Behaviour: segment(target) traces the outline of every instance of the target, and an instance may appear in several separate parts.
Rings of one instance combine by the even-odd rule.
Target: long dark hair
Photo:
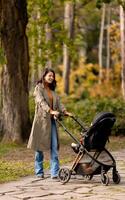
[[[38,82],[37,80],[37,84],[41,83],[45,84],[44,76],[45,77],[49,72],[52,72],[54,76],[54,79],[52,83],[50,85],[49,83],[49,88],[54,91],[56,87],[55,73],[53,69],[47,67],[43,70],[41,78]]]

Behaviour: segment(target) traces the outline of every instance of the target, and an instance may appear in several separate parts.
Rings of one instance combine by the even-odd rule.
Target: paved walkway
[[[41,180],[35,177],[27,177],[23,178],[18,181],[16,181],[0,185],[0,200],[84,200],[82,199],[89,200],[124,200],[125,198],[125,150],[122,150],[122,152],[114,152],[113,155],[117,162],[117,168],[121,177],[121,181],[118,185],[113,183],[110,171],[109,170],[110,183],[108,186],[102,185],[100,181],[100,175],[96,176],[94,176],[92,180],[86,180],[88,179],[81,177],[83,176],[72,176],[70,180],[67,184],[64,184],[64,185],[57,180],[51,180],[49,173],[45,175],[45,179]]]

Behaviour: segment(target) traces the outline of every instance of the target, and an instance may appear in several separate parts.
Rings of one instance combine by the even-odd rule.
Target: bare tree
[[[5,54],[6,60],[6,64],[3,69],[2,78],[2,114],[3,130],[4,134],[3,141],[7,141],[20,142],[27,138],[28,134],[29,122],[28,99],[28,76],[29,66],[28,43],[25,31],[26,31],[26,26],[28,21],[27,18],[26,0],[1,0],[0,2],[1,36],[2,43]]]
[[[120,24],[121,38],[121,57],[122,69],[121,73],[122,83],[121,82],[122,89],[122,93],[124,100],[125,98],[125,11],[121,5],[120,6]]]
[[[109,76],[110,62],[110,22],[111,14],[110,3],[107,7],[107,52],[106,67],[106,72],[107,70],[106,77],[107,81],[109,81]]]
[[[48,22],[47,24],[46,22],[45,27],[45,31],[46,39],[46,43],[51,42],[52,42],[52,32],[51,27]],[[49,48],[47,51],[47,65],[50,67],[52,67],[52,61],[50,57],[51,53],[51,51]]]
[[[99,84],[101,84],[102,80],[102,76],[104,75],[102,75],[103,61],[102,57],[103,53],[103,41],[104,31],[104,27],[105,17],[106,7],[105,3],[103,3],[102,10],[101,26],[100,30],[99,45],[99,54],[98,52],[99,65],[100,69],[99,67]]]
[[[69,41],[73,38],[74,21],[74,10],[75,4],[72,2],[71,1],[67,1],[65,4],[64,19],[64,25],[65,29],[67,32],[67,37]],[[65,43],[64,42],[63,49],[63,58],[64,70],[63,74],[64,84],[64,91],[67,95],[69,92],[69,83],[70,67],[70,53],[68,45]]]

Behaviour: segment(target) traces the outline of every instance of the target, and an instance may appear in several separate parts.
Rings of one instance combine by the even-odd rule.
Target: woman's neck
[[[49,90],[50,90],[49,83],[45,82],[44,85],[45,88]]]

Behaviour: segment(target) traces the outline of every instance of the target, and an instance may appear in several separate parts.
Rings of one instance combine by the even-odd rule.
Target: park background
[[[30,132],[34,114],[34,106],[33,91],[36,83],[40,78],[42,69],[46,66],[52,67],[56,71],[57,87],[57,91],[66,107],[71,112],[82,121],[85,127],[89,127],[95,115],[100,112],[105,111],[113,112],[116,116],[116,122],[113,128],[112,134],[113,136],[110,149],[123,148],[125,141],[124,137],[125,133],[125,0],[62,0],[21,0],[5,0],[0,1],[0,38],[1,42],[0,51],[0,73],[1,77],[0,88],[0,137],[1,141],[0,146],[0,182],[12,180],[18,177],[33,174],[33,152],[26,149],[27,142]],[[80,132],[79,128],[68,118],[64,120],[66,127],[76,135]],[[69,153],[69,150],[65,147],[69,146],[70,141],[61,128],[60,133],[61,142],[63,145],[62,152],[65,148]],[[68,156],[65,158],[61,152],[61,163],[68,162],[72,159]],[[48,161],[44,164],[48,167]]]

